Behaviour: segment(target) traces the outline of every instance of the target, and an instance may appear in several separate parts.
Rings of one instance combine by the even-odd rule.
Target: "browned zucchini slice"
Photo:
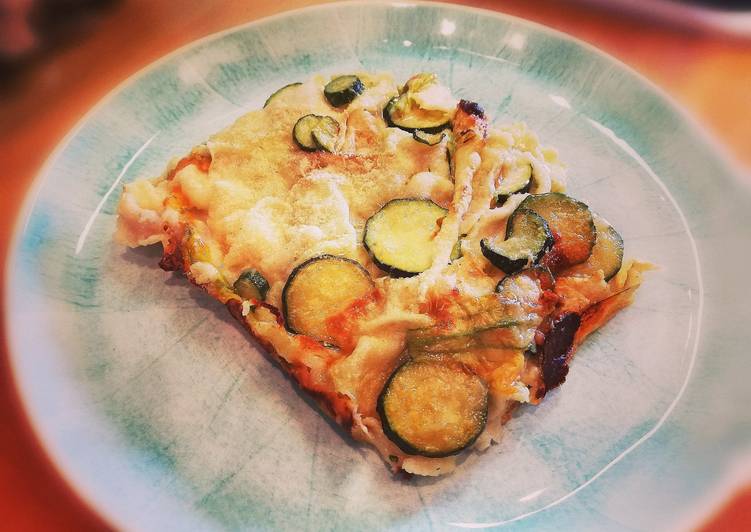
[[[263,301],[269,289],[269,283],[257,270],[249,269],[242,272],[233,285],[233,289],[235,293],[244,299],[251,299]]]
[[[534,211],[546,221],[552,233],[554,241],[552,248],[543,259],[543,263],[555,273],[567,267],[584,262],[590,257],[596,240],[596,231],[591,213],[587,205],[564,194],[556,192],[542,194],[531,195],[524,199],[517,209],[526,209]]]
[[[439,229],[439,221],[448,214],[446,210],[428,199],[406,198],[391,200],[365,222],[364,245],[371,254],[375,263],[392,277],[407,277],[417,275],[431,266],[435,252],[435,237]]]
[[[602,269],[604,280],[608,281],[617,274],[622,265],[624,250],[623,239],[615,229],[606,221],[595,214],[594,221],[597,233],[597,238],[590,257],[586,262],[575,266],[566,272],[568,274],[592,273]]]
[[[471,445],[483,431],[487,420],[488,392],[485,382],[467,367],[451,358],[425,357],[408,361],[395,370],[381,392],[378,402],[378,412],[381,418],[386,436],[406,453],[432,457],[441,457],[457,454]]]
[[[329,318],[345,310],[357,300],[372,292],[374,285],[367,271],[357,262],[348,258],[330,255],[322,255],[307,260],[295,268],[290,275],[283,289],[282,296],[282,310],[287,330],[293,333],[303,334],[324,342],[329,341],[326,323]]]
[[[508,221],[504,241],[497,238],[485,238],[481,240],[480,245],[482,253],[492,264],[506,273],[511,274],[538,262],[553,244],[553,236],[545,220],[535,212],[525,209],[516,209]]]

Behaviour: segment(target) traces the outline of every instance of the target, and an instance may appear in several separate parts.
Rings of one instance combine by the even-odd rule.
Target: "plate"
[[[489,12],[437,4],[337,3],[284,14],[223,32],[180,49],[129,80],[86,116],[52,157],[39,179],[18,227],[7,279],[7,320],[14,373],[28,413],[49,454],[74,488],[117,527],[144,529],[292,528],[296,529],[473,528],[510,524],[528,529],[661,528],[688,523],[738,481],[731,474],[747,461],[751,438],[749,416],[739,405],[751,405],[751,387],[745,385],[749,334],[745,303],[751,206],[750,193],[696,126],[653,86],[617,62],[582,43],[529,22]],[[127,251],[112,242],[118,194],[124,182],[160,173],[166,161],[181,154],[249,109],[258,108],[274,89],[318,72],[339,72],[392,70],[400,80],[418,71],[433,71],[460,96],[477,101],[499,122],[524,121],[568,163],[572,195],[588,203],[623,233],[628,255],[655,262],[660,268],[649,273],[634,305],[616,317],[581,348],[567,383],[538,407],[521,408],[509,424],[501,442],[482,455],[470,455],[456,473],[442,478],[393,478],[379,458],[311,410],[311,405],[230,319],[224,308],[184,281],[157,269],[158,249]]]

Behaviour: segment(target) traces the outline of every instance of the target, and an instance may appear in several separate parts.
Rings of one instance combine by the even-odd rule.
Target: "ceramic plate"
[[[40,438],[67,479],[104,517],[119,526],[140,529],[288,528],[293,529],[453,528],[509,525],[532,529],[657,529],[689,522],[734,480],[727,476],[742,464],[750,443],[748,364],[747,262],[751,228],[749,191],[721,160],[701,132],[654,87],[612,59],[565,36],[524,21],[493,13],[435,4],[340,3],[280,15],[221,33],[179,50],[129,80],[89,114],[56,152],[40,177],[18,228],[7,280],[7,317],[12,360],[19,389]],[[484,454],[470,456],[456,473],[439,479],[395,479],[372,450],[355,443],[319,415],[219,305],[181,279],[157,269],[158,249],[128,251],[113,243],[115,209],[123,182],[159,173],[171,157],[178,156],[249,109],[257,108],[276,88],[319,72],[346,73],[357,69],[393,71],[400,80],[419,71],[433,71],[459,95],[479,102],[499,122],[525,121],[569,166],[571,193],[589,204],[623,233],[627,254],[660,265],[648,274],[635,302],[581,348],[567,383],[538,407],[521,408],[509,423],[502,441]]]

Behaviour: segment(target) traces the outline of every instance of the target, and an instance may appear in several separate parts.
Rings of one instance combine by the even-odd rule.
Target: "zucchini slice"
[[[592,250],[592,253],[585,263],[573,267],[569,272],[574,274],[581,273],[589,274],[598,270],[602,270],[604,276],[604,280],[608,281],[617,274],[621,268],[624,254],[624,245],[622,237],[619,234],[610,224],[599,216],[595,215],[594,220],[597,235],[595,244]]]
[[[445,112],[423,111],[410,105],[410,100],[403,95],[391,99],[387,104],[383,112],[384,119],[389,127],[397,127],[409,132],[413,132],[418,129],[427,134],[433,134],[442,131],[450,126],[450,117]]]
[[[588,261],[592,266],[602,270],[604,274],[605,281],[608,281],[616,275],[621,268],[623,260],[624,250],[624,243],[621,236],[610,224],[596,215],[594,221],[597,233],[596,241],[592,251],[592,255]]]
[[[482,253],[492,264],[506,273],[511,274],[538,262],[553,244],[553,236],[545,220],[533,211],[524,209],[516,209],[508,221],[506,231],[505,240],[501,241],[494,237],[482,239],[480,243]]]
[[[505,301],[514,301],[519,302],[525,305],[535,304],[539,298],[536,293],[541,290],[553,290],[555,285],[555,280],[548,267],[537,265],[532,267],[524,269],[511,275],[508,275],[499,281],[495,290]],[[530,283],[537,283],[538,289],[530,289]]]
[[[496,287],[496,292],[503,303],[509,310],[510,316],[516,318],[521,325],[512,331],[517,334],[512,337],[515,342],[514,347],[525,350],[536,349],[535,339],[537,329],[554,308],[558,299],[549,293],[555,288],[555,279],[548,268],[537,265],[507,276],[502,279]]]
[[[334,153],[340,128],[338,122],[333,117],[310,114],[302,117],[296,122],[293,128],[293,137],[297,145],[305,151],[313,151],[322,150]]]
[[[453,247],[449,258],[451,262],[463,257],[462,249],[461,248],[463,239],[468,235],[461,235]]]
[[[330,340],[327,328],[327,319],[345,310],[357,300],[369,294],[374,288],[374,284],[368,272],[356,261],[340,256],[322,255],[307,260],[295,268],[286,281],[282,294],[282,311],[287,330],[292,333],[307,335],[319,341],[325,342]]]
[[[444,355],[453,354],[485,348],[498,348],[525,349],[527,345],[517,345],[515,327],[521,323],[514,320],[508,320],[484,327],[479,327],[468,332],[437,335],[428,329],[407,331],[407,348],[410,355],[416,358],[427,355]]]
[[[517,166],[511,167],[503,177],[495,191],[496,195],[496,205],[502,206],[511,194],[528,192],[530,188],[533,172],[531,164],[527,162]]]
[[[446,135],[446,131],[440,131],[436,133],[429,133],[423,130],[417,129],[413,131],[413,137],[416,141],[429,146],[434,146],[442,142]]]
[[[435,237],[439,229],[439,221],[447,215],[447,210],[428,199],[404,198],[390,201],[366,221],[364,236],[364,245],[371,254],[378,267],[393,277],[407,277],[416,275],[431,267],[435,251]]]
[[[465,366],[448,358],[427,357],[408,361],[395,370],[384,387],[379,397],[377,409],[381,419],[386,436],[406,453],[432,457],[443,457],[456,454],[473,444],[484,429],[487,420],[488,390],[483,380]]]
[[[383,113],[384,119],[389,127],[397,127],[410,132],[419,129],[426,133],[436,133],[449,127],[456,108],[456,103],[447,88],[440,85],[435,74],[422,73],[414,76],[407,81],[400,91],[399,95],[388,102]]]
[[[191,263],[202,262],[212,263],[213,259],[212,252],[210,247],[192,226],[187,226],[183,238],[183,253],[187,254],[187,256]]]
[[[479,331],[515,325],[515,321],[509,317],[508,308],[502,303],[496,293],[463,300],[460,305],[451,305],[446,309],[446,320],[451,323],[451,332],[448,336],[456,335],[473,334]],[[427,343],[438,337],[447,336],[446,324],[438,324],[430,327],[410,330],[407,333],[407,342],[416,341],[422,343]]]
[[[263,301],[269,289],[269,283],[257,270],[249,269],[242,272],[233,285],[234,292],[242,298]]]
[[[587,260],[591,255],[597,236],[592,214],[587,205],[562,193],[552,192],[538,195],[531,195],[525,198],[517,209],[525,209],[533,211],[545,219],[553,235],[554,242],[552,248],[543,261],[554,273],[572,265],[581,263]]]
[[[284,86],[277,90],[268,97],[264,103],[263,108],[266,108],[269,104],[280,96],[288,89],[302,85],[302,82],[294,82]]]
[[[521,348],[516,340],[514,328],[522,323],[513,314],[513,309],[502,301],[497,294],[490,294],[465,301],[458,307],[447,309],[448,319],[452,324],[450,332],[441,324],[425,328],[408,330],[406,336],[407,351],[414,357],[423,355],[456,353],[478,348]]]
[[[552,301],[548,303],[545,297],[545,292],[553,289],[555,281],[550,271],[542,266],[534,266],[503,278],[496,287],[496,293],[476,298],[474,301],[463,301],[460,314],[450,313],[448,318],[452,323],[451,331],[448,335],[444,326],[440,325],[426,328],[409,330],[406,335],[406,343],[409,354],[414,357],[429,355],[460,353],[477,349],[493,348],[526,350],[533,341],[535,328],[546,314]]]
[[[358,95],[362,94],[365,89],[363,82],[355,75],[344,75],[332,79],[324,88],[324,96],[331,105],[335,107],[341,107],[346,105],[353,101]]]

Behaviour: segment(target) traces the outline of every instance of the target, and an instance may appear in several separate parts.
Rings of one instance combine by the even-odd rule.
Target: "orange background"
[[[163,1],[126,0],[100,15],[97,25],[73,43],[60,47],[37,61],[22,74],[10,93],[0,98],[0,139],[2,167],[0,178],[0,257],[4,265],[17,212],[32,180],[47,156],[80,117],[120,81],[173,49],[215,31],[272,14],[319,2],[304,0],[279,0],[272,2],[233,1],[219,4],[208,1],[174,0]],[[751,169],[751,41],[734,40],[717,35],[677,29],[638,17],[631,18],[578,4],[552,0],[528,1],[467,0],[458,3],[506,12],[556,28],[588,42],[619,58],[659,85],[697,116],[746,170]],[[105,529],[107,525],[79,501],[47,459],[26,421],[9,372],[4,330],[0,332],[0,518],[3,528],[16,530]],[[705,530],[751,530],[751,486],[726,503]]]

